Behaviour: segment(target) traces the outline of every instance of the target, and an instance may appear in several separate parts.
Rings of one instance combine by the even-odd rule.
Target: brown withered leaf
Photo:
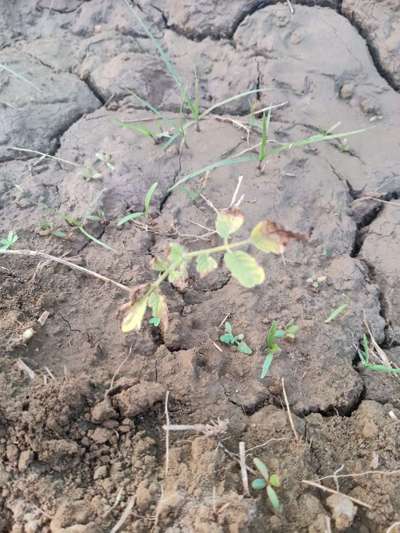
[[[258,223],[253,229],[250,236],[251,243],[259,249],[267,253],[282,254],[284,251],[286,246],[290,240],[299,240],[303,241],[308,239],[305,235],[286,230],[284,227],[270,220],[265,220]]]

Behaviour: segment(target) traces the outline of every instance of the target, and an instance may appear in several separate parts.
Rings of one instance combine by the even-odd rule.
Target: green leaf
[[[264,462],[259,459],[259,458],[256,457],[252,459],[257,469],[261,474],[268,483],[269,475],[268,469]]]
[[[153,324],[157,326],[161,324],[162,330],[166,331],[168,327],[168,309],[166,299],[160,292],[155,291],[150,294],[148,300],[148,304],[152,311],[152,318],[158,320],[158,324]]]
[[[281,484],[280,479],[276,474],[272,474],[269,479],[269,484],[274,487],[280,487]]]
[[[328,317],[325,321],[326,324],[329,323],[334,320],[340,315],[346,311],[348,307],[348,304],[342,304],[331,312]]]
[[[273,508],[277,511],[281,511],[282,509],[279,499],[275,491],[272,487],[273,486],[268,485],[267,488],[267,492],[269,500]]]
[[[291,338],[289,339],[294,339],[297,335],[300,329],[300,327],[296,324],[291,324],[287,326],[285,330],[286,337]]]
[[[283,330],[280,330],[280,329],[276,331],[275,336],[276,339],[284,338],[286,334],[287,333]]]
[[[273,321],[268,331],[266,339],[266,345],[267,349],[271,349],[275,343],[276,335],[277,330],[278,332],[277,326],[277,322]]]
[[[230,333],[232,333],[232,324],[228,321],[226,321],[225,324],[225,332]]]
[[[269,369],[273,360],[273,353],[271,352],[265,357],[261,373],[261,379],[265,378],[269,371]]]
[[[159,326],[161,321],[160,318],[156,317],[151,317],[149,320],[149,324],[155,326],[153,327],[157,327]]]
[[[145,197],[144,204],[144,212],[145,216],[148,216],[149,211],[152,198],[156,189],[158,185],[157,181],[151,185],[151,186],[147,192]]]
[[[222,239],[226,240],[230,235],[238,230],[242,226],[244,219],[244,217],[240,210],[236,208],[231,208],[218,212],[216,223],[215,227],[218,234]]]
[[[132,331],[139,331],[146,311],[148,301],[148,297],[143,297],[134,303],[128,311],[122,321],[121,328],[123,333],[128,333]]]
[[[204,277],[212,271],[217,268],[218,264],[215,259],[210,256],[211,255],[202,254],[198,256],[197,255],[196,263],[196,267],[197,271],[200,275],[200,277]]]
[[[229,252],[225,253],[224,258],[225,265],[232,274],[232,276],[238,280],[241,285],[247,288],[251,288],[264,282],[265,278],[265,273],[263,269],[252,256],[245,252],[241,251],[234,252]]]
[[[251,484],[252,488],[255,490],[263,490],[267,485],[266,481],[264,479],[258,478],[254,480],[253,480]]]
[[[60,230],[55,230],[57,231],[52,232],[52,235],[55,237],[60,238],[64,238],[66,237],[66,233],[65,232]]]
[[[117,225],[118,226],[124,225],[125,224],[130,221],[137,219],[143,216],[144,216],[144,212],[133,212],[135,213],[130,213],[118,220]]]
[[[235,338],[231,333],[225,333],[219,337],[219,339],[222,343],[230,345],[234,344]]]
[[[247,355],[251,355],[253,353],[251,348],[248,346],[246,342],[242,340],[237,345],[237,347],[239,351],[240,352]]]
[[[18,238],[17,234],[10,230],[7,236],[7,237],[0,240],[0,251],[4,251],[7,250],[13,246],[18,239]]]
[[[170,243],[170,249],[168,257],[172,264],[173,263],[178,263],[184,259],[184,255],[186,254],[186,249],[182,246],[176,243],[172,243],[171,245]]]

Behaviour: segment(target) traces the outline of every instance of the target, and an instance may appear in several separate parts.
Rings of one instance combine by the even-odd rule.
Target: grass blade
[[[169,189],[168,190],[169,192],[173,190],[184,183],[196,177],[214,169],[226,166],[236,165],[251,161],[256,161],[257,157],[254,155],[249,156],[244,156],[239,158],[224,159],[208,165],[187,175],[182,178]]]
[[[144,212],[133,212],[135,213],[130,213],[121,218],[117,223],[117,225],[118,227],[123,225],[132,220],[134,220],[144,216]]]
[[[4,70],[18,79],[28,84],[34,88],[39,92],[41,93],[44,91],[37,86],[32,82],[26,78],[22,75],[16,72],[5,65],[4,64],[0,64],[0,69]]]
[[[156,183],[153,183],[147,192],[145,197],[144,204],[144,212],[145,216],[147,216],[150,208],[150,204],[155,191],[158,185],[158,182],[154,182]]]
[[[325,321],[325,324],[327,324],[331,322],[336,319],[339,315],[343,314],[347,309],[348,308],[348,304],[343,304],[339,306],[331,312]]]
[[[115,253],[117,253],[116,250],[111,247],[105,243],[99,240],[89,233],[82,227],[84,226],[77,226],[80,232],[89,239],[99,245]]]
[[[260,379],[264,379],[268,373],[273,360],[273,353],[271,352],[265,357],[264,361],[260,377],[262,378]]]

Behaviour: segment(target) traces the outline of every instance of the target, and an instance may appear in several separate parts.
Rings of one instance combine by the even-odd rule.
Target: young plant
[[[299,326],[291,322],[283,329],[278,329],[278,325],[276,321],[273,321],[271,326],[267,333],[265,350],[267,355],[265,357],[261,373],[261,379],[265,378],[268,373],[273,360],[275,354],[279,353],[281,350],[279,343],[281,340],[288,339],[292,342],[296,337],[299,330]]]
[[[101,241],[95,237],[85,229],[86,221],[89,220],[95,222],[103,222],[103,217],[97,214],[92,214],[84,217],[82,220],[73,218],[68,215],[64,215],[64,221],[73,228],[75,228],[81,233],[88,239],[108,250],[116,253],[116,250],[102,241]],[[61,236],[60,235],[55,236]]]
[[[258,163],[258,168],[261,172],[263,165],[263,163],[266,158],[267,154],[266,146],[268,141],[270,121],[271,117],[271,107],[268,111],[267,117],[264,110],[262,118],[262,132],[261,141],[259,146]]]
[[[226,320],[225,325],[225,333],[218,338],[223,343],[229,345],[236,346],[239,352],[247,355],[251,355],[253,353],[252,350],[244,340],[244,334],[234,335],[232,329],[232,324]]]
[[[15,243],[18,239],[18,237],[16,233],[15,234],[12,230],[8,233],[7,237],[0,239],[0,252],[3,251],[10,249]]]
[[[334,309],[332,311],[324,322],[325,322],[325,324],[332,322],[345,312],[348,308],[348,304],[343,304]]]
[[[216,232],[222,240],[222,245],[190,252],[183,246],[177,243],[172,243],[166,258],[156,258],[153,263],[153,269],[159,273],[158,278],[153,282],[138,286],[132,290],[131,301],[124,306],[126,313],[122,321],[122,331],[126,333],[140,330],[148,306],[152,311],[152,317],[159,318],[161,327],[164,331],[167,326],[168,316],[166,300],[160,290],[161,284],[166,280],[182,291],[186,287],[188,275],[188,268],[191,262],[195,260],[195,268],[202,278],[219,266],[213,255],[222,253],[224,264],[234,278],[244,287],[251,288],[264,282],[265,276],[264,270],[250,253],[235,249],[251,245],[266,253],[282,254],[290,239],[304,240],[305,236],[287,231],[282,227],[269,220],[260,221],[253,229],[247,239],[236,241],[231,241],[231,236],[240,229],[244,220],[243,214],[236,208],[230,208],[218,212],[215,226]]]
[[[144,206],[143,211],[130,213],[121,218],[117,223],[117,226],[121,226],[133,220],[144,217],[147,218],[149,214],[152,199],[158,184],[157,182],[154,182],[148,190],[145,197],[144,202]]]
[[[362,340],[362,349],[359,349],[358,352],[361,362],[362,367],[369,370],[393,374],[400,374],[400,368],[394,368],[387,365],[381,364],[372,364],[369,362],[371,349],[370,348],[368,338],[365,334]]]
[[[258,458],[253,459],[254,464],[262,477],[254,479],[251,484],[253,489],[259,491],[266,489],[267,496],[274,510],[278,512],[282,512],[282,506],[278,496],[275,489],[281,485],[279,477],[275,474],[270,475],[267,467],[263,461]]]

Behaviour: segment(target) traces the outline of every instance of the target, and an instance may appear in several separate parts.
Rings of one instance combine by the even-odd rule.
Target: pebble
[[[349,498],[344,495],[340,494],[333,494],[327,498],[326,503],[331,508],[332,512],[332,516],[335,522],[336,529],[339,531],[343,531],[350,527],[352,524],[357,512],[357,508]]]

